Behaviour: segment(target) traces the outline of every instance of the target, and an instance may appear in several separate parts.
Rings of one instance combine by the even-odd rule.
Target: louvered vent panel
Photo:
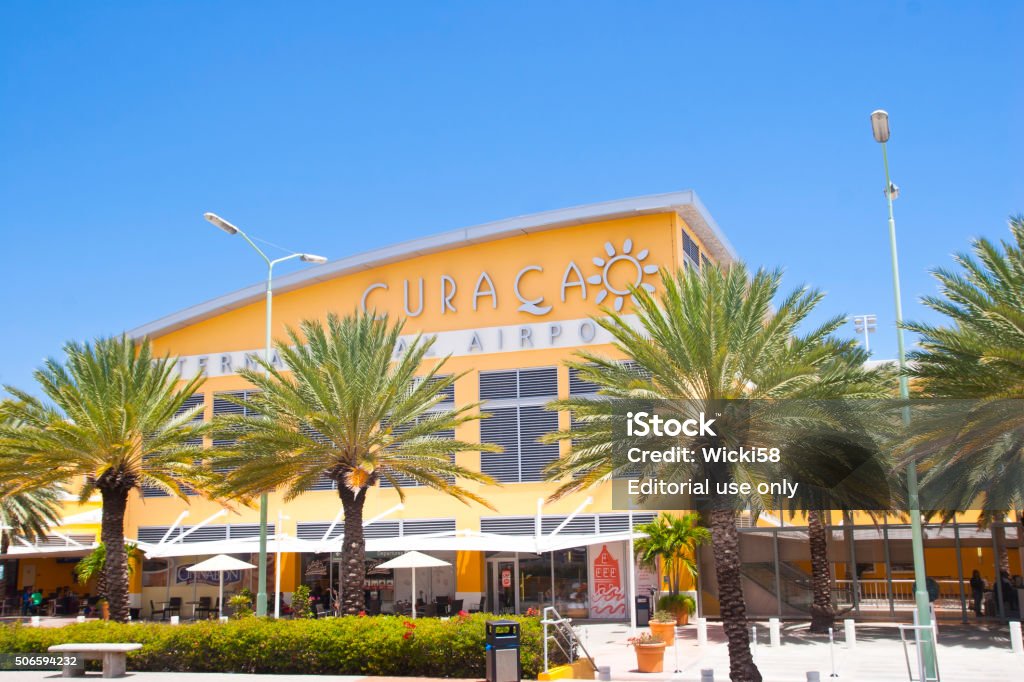
[[[479,376],[480,400],[514,399],[518,397],[518,383],[516,370],[507,370],[505,371],[481,372]]]
[[[521,462],[521,481],[544,481],[543,469],[559,458],[559,448],[557,443],[544,444],[537,442],[540,437],[558,429],[558,413],[545,410],[542,406],[524,406],[519,409]]]
[[[297,539],[317,541],[321,540],[331,525],[330,522],[299,522],[297,525],[296,535]],[[341,534],[343,529],[343,525],[340,521],[334,528],[332,532],[332,536],[336,536]]]
[[[534,517],[525,516],[527,517],[489,517],[481,518],[481,532],[506,535],[535,535],[535,522]]]
[[[231,524],[228,529],[230,539],[250,538],[259,536],[259,524]],[[269,537],[276,532],[276,524],[272,523],[267,523],[267,533]]]
[[[406,520],[402,521],[402,535],[404,536],[446,532],[454,532],[456,529],[456,523],[455,519],[419,519],[415,520]]]
[[[210,525],[199,528],[185,537],[181,542],[188,543],[208,542],[227,539],[227,526],[222,524],[217,525]],[[182,532],[188,531],[190,527],[185,527]]]
[[[596,532],[596,520],[594,515],[576,515],[559,533],[559,535],[569,535],[592,534]],[[568,516],[546,515],[542,517],[542,533],[549,536]]]
[[[557,398],[557,369],[553,367],[535,368],[519,370],[519,398],[542,397]]]
[[[400,536],[400,523],[397,521],[380,521],[364,527],[364,537],[368,539],[373,538],[391,538]],[[341,530],[341,523],[337,529]]]
[[[519,482],[518,408],[514,407],[490,408],[490,417],[481,421],[481,441],[502,446],[505,451],[500,453],[488,452],[481,453],[481,471],[504,483]]]
[[[581,378],[579,369],[575,368],[569,368],[569,389],[570,395],[586,395],[598,393],[599,385]]]
[[[141,542],[155,544],[160,542],[164,535],[170,528],[170,526],[143,526],[138,529],[137,539]],[[179,526],[172,534],[168,536],[168,543],[176,537],[183,531]]]

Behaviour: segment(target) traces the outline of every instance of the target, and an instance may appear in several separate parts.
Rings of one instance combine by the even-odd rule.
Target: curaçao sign
[[[657,273],[659,266],[646,262],[650,255],[648,249],[635,249],[632,239],[626,238],[620,247],[608,240],[603,246],[603,254],[595,256],[583,268],[574,260],[568,260],[560,279],[559,293],[561,302],[566,302],[568,293],[577,289],[583,300],[590,300],[591,293],[595,303],[608,305],[618,312],[622,309],[625,299],[631,297],[630,287],[641,287],[654,292],[654,285],[644,281],[647,276]],[[459,313],[454,299],[462,287],[470,285],[444,273],[439,279],[433,297],[427,293],[424,278],[407,278],[397,285],[402,288],[403,314],[409,318],[417,318],[432,301],[442,315]],[[518,311],[537,316],[547,315],[555,308],[543,293],[541,278],[545,275],[542,265],[526,264],[516,274],[511,283]],[[473,312],[488,304],[493,309],[499,308],[499,293],[491,274],[486,270],[481,270],[472,284],[470,300]],[[375,293],[389,291],[394,284],[384,281],[370,283],[362,293],[361,304],[364,313],[374,309]]]
[[[375,281],[362,291],[360,302],[365,313],[380,309],[374,303],[383,292],[402,291],[402,311],[390,311],[411,320],[405,328],[412,334],[401,338],[395,350],[396,355],[402,353],[417,330],[414,322],[431,306],[442,315],[475,312],[489,306],[494,309],[507,305],[499,291],[507,292],[510,283],[516,310],[540,319],[505,325],[453,329],[436,332],[421,330],[433,339],[431,356],[483,354],[610,343],[610,335],[590,318],[543,320],[560,301],[565,303],[571,293],[598,306],[606,306],[617,312],[621,311],[626,300],[632,298],[631,288],[638,287],[655,292],[654,278],[660,268],[651,262],[649,249],[637,247],[629,237],[619,244],[606,240],[589,262],[569,259],[560,273],[545,272],[540,264],[524,264],[509,282],[498,282],[485,268],[465,282],[444,273],[432,284],[425,283],[423,276],[394,281]],[[254,369],[265,351],[254,349],[243,351],[215,352],[178,357],[177,370],[182,377],[192,375],[219,376],[235,374],[242,367]],[[271,364],[284,370],[284,365],[276,349],[271,355]],[[557,297],[552,289],[551,284],[557,284]],[[459,310],[468,303],[470,310]],[[467,300],[464,291],[471,292]]]

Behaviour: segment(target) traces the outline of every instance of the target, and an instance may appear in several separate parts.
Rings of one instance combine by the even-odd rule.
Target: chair
[[[182,605],[182,597],[171,597],[167,609],[168,615],[173,616],[180,616]]]
[[[201,617],[205,618],[209,618],[212,609],[211,604],[211,597],[207,596],[198,597],[198,603],[195,607],[193,614],[193,620],[197,620]]]
[[[446,596],[437,596],[435,599],[437,614],[443,616],[450,615],[451,613],[450,607],[451,603],[450,597]]]
[[[461,612],[463,609],[464,599],[456,599],[451,601],[449,613],[451,615],[455,615]]]
[[[156,609],[153,600],[150,600],[150,606],[151,610],[150,619],[153,620],[157,619],[158,615],[160,620],[167,620],[167,609]]]
[[[479,603],[477,609],[470,609],[468,613],[480,613],[485,611],[486,605],[486,595],[482,595]]]

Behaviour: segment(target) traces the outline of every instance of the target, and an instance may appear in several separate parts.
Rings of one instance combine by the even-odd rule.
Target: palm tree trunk
[[[10,563],[6,558],[2,560],[3,566],[2,577],[0,577],[0,600],[6,599],[7,595],[7,575],[10,568]],[[6,555],[9,549],[10,539],[6,531],[0,529],[0,554]]]
[[[110,619],[119,622],[127,622],[129,618],[129,594],[127,554],[125,550],[124,529],[124,520],[128,494],[126,490],[116,489],[114,490],[101,490],[103,503],[102,507],[101,538],[105,546],[105,564],[103,569],[106,597],[109,605]]]
[[[827,551],[827,535],[821,511],[808,511],[808,527],[812,574],[812,580],[813,600],[811,608],[811,624],[810,631],[816,633],[826,633],[835,623],[835,610],[832,602],[831,585],[831,576]]]
[[[344,511],[344,536],[342,548],[341,577],[342,592],[341,599],[341,610],[344,615],[356,615],[365,609],[364,587],[365,583],[365,540],[363,530],[363,511],[366,495],[366,489],[362,488],[356,492],[340,481],[338,488]]]
[[[1007,548],[1005,526],[995,524],[1002,521],[1001,517],[998,521],[993,521],[992,530],[997,550],[997,561],[1000,573],[1005,572],[1009,575],[1010,568],[1009,563],[1009,557]]]
[[[716,575],[718,584],[720,609],[724,629],[727,637],[730,662],[730,681],[735,682],[762,682],[762,676],[754,663],[750,649],[750,640],[741,580],[741,564],[739,550],[739,536],[735,523],[736,513],[728,509],[715,509],[710,513]]]

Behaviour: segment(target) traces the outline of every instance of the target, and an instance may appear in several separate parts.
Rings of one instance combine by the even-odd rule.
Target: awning
[[[532,536],[491,534],[468,530],[453,532],[366,539],[366,552],[445,551],[485,551],[537,554],[583,546],[623,541],[644,537],[642,533],[625,531],[621,532],[585,534],[557,534],[538,537]],[[257,537],[233,540],[221,540],[205,542],[175,542],[159,544],[138,543],[148,558],[257,553],[259,545]],[[268,536],[267,553],[316,553],[337,552],[341,551],[341,535],[327,540],[303,540],[283,534]]]

